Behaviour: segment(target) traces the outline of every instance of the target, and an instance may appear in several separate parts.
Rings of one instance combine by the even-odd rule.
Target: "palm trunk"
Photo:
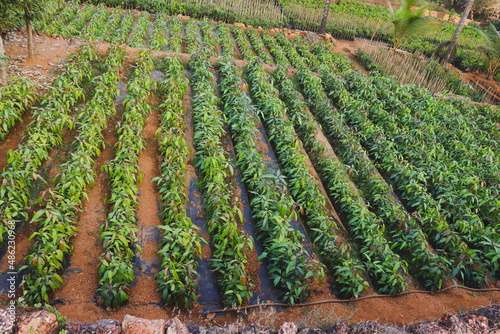
[[[1,74],[0,85],[5,86],[6,86],[7,83],[6,78],[6,69],[7,63],[5,58],[4,60],[5,54],[5,50],[3,44],[3,40],[0,34],[0,70]]]
[[[325,3],[324,11],[322,17],[319,33],[320,34],[325,34],[326,32],[326,27],[329,10],[331,0],[326,0]]]
[[[449,45],[446,53],[443,59],[444,62],[448,62],[451,54],[456,45],[457,42],[460,34],[464,26],[468,16],[473,4],[474,0],[468,0],[468,2],[467,3],[456,30],[454,34],[450,44]]]

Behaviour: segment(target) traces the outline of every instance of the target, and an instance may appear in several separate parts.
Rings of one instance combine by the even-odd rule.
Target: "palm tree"
[[[491,23],[484,31],[478,30],[483,36],[487,44],[487,47],[480,47],[484,54],[486,58],[488,65],[487,78],[490,80],[500,72],[500,34]]]
[[[412,7],[416,7],[416,0],[402,0],[400,7],[396,10],[393,9],[391,4],[389,1],[389,7],[392,19],[389,23],[393,25],[394,35],[394,40],[393,51],[408,37],[425,30],[433,26],[440,26],[437,22],[424,16],[424,11],[429,6],[423,6],[412,10]]]
[[[465,8],[456,30],[446,52],[445,57],[444,55],[443,60],[444,62],[448,62],[449,59],[452,53],[453,52],[457,42],[460,34],[465,24],[467,18],[474,2],[474,0],[468,0],[467,4]]]

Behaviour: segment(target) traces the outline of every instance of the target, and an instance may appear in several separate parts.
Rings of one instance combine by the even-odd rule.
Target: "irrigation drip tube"
[[[257,304],[239,307],[237,308],[232,308],[213,310],[209,311],[205,311],[204,314],[228,312],[245,310],[260,307],[279,306],[281,307],[292,308],[310,306],[321,304],[334,303],[348,303],[355,302],[367,299],[378,298],[397,297],[414,293],[431,294],[441,293],[454,288],[459,289],[475,292],[490,292],[495,291],[500,292],[500,288],[496,288],[478,289],[470,288],[460,285],[453,285],[434,292],[422,290],[412,290],[396,295],[384,294],[380,294],[372,295],[361,297],[354,299],[345,299],[347,300],[336,299],[324,300],[313,302],[291,305],[283,303],[275,303]]]

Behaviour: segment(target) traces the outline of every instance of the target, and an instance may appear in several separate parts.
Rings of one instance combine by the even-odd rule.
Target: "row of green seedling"
[[[235,48],[235,47],[231,38],[231,34],[229,28],[226,24],[220,22],[217,26],[218,38],[218,42],[222,50],[222,55],[223,59],[227,60],[231,60],[235,58],[236,57]]]
[[[142,175],[139,169],[139,157],[144,148],[143,129],[147,118],[151,111],[151,107],[146,101],[156,87],[151,78],[151,73],[154,68],[153,61],[148,51],[142,49],[135,58],[135,68],[127,88],[127,97],[124,103],[125,108],[120,126],[117,131],[118,139],[115,145],[115,157],[107,164],[102,166],[102,170],[106,172],[110,181],[111,193],[110,197],[107,201],[110,208],[106,221],[100,228],[100,238],[103,243],[103,252],[99,269],[99,285],[98,290],[106,305],[115,308],[128,300],[127,289],[134,278],[134,249],[141,252],[137,237],[138,229],[137,224],[138,188],[137,184],[142,183]]]
[[[371,155],[377,163],[377,168],[385,173],[386,177],[397,190],[402,200],[418,215],[424,229],[435,249],[441,249],[448,253],[448,258],[455,259],[452,277],[458,273],[466,285],[479,286],[485,282],[485,272],[476,266],[480,263],[477,253],[469,249],[460,235],[454,231],[448,224],[449,213],[441,207],[440,202],[435,200],[427,190],[426,175],[410,163],[406,161],[391,138],[385,135],[384,130],[370,121],[366,116],[367,104],[361,99],[355,98],[347,91],[339,74],[332,72],[330,58],[320,54],[320,60],[327,64],[322,70],[321,78],[323,86],[328,94],[347,121],[359,131],[358,139]]]
[[[301,36],[296,36],[293,41],[294,44],[299,55],[302,56],[305,62],[310,68],[311,70],[315,72],[319,71],[320,67],[321,67],[321,63],[314,54],[311,53],[310,49],[310,45],[303,40]]]
[[[62,133],[64,128],[72,128],[70,113],[73,106],[84,97],[83,83],[91,78],[93,63],[97,58],[95,49],[87,45],[83,45],[76,53],[69,56],[69,61],[62,74],[52,80],[51,88],[41,100],[40,107],[32,108],[32,116],[33,120],[29,125],[23,140],[18,146],[16,150],[10,150],[7,154],[7,164],[0,176],[2,183],[0,187],[0,219],[3,223],[0,227],[0,235],[2,239],[7,229],[6,225],[10,222],[29,219],[27,209],[32,205],[30,193],[33,185],[37,179],[44,180],[40,175],[42,166],[49,157],[50,150],[62,144]]]
[[[193,54],[197,53],[201,45],[199,33],[199,26],[197,21],[193,19],[188,19],[186,22],[185,27],[185,31],[186,51],[189,53],[193,55]]]
[[[297,76],[307,100],[307,104],[321,122],[330,141],[340,154],[343,163],[354,169],[349,175],[370,205],[371,209],[386,225],[385,235],[393,250],[409,263],[409,271],[423,287],[432,291],[440,289],[443,283],[449,276],[450,272],[447,268],[452,265],[442,256],[438,256],[431,251],[425,236],[416,219],[406,212],[391,194],[392,190],[378,172],[366,153],[359,144],[353,132],[344,127],[339,114],[335,112],[328,98],[323,90],[320,78],[313,75],[309,69],[303,68],[297,72]],[[316,121],[306,119],[308,116],[306,104],[301,98],[300,94],[296,93],[295,103],[301,107],[304,120],[298,120],[299,124],[305,124],[307,120],[312,123]],[[293,91],[293,84],[282,73],[281,78],[282,93]]]
[[[371,105],[366,109],[366,116],[385,130],[387,135],[391,136],[397,145],[400,153],[419,169],[425,173],[427,181],[435,198],[441,202],[446,210],[450,213],[450,217],[453,222],[452,227],[465,237],[471,247],[482,252],[482,256],[486,259],[488,267],[495,275],[500,267],[499,263],[500,255],[500,234],[496,231],[498,222],[494,217],[498,217],[497,211],[500,204],[500,200],[487,188],[481,182],[480,178],[474,175],[450,158],[442,146],[436,142],[428,142],[424,140],[426,131],[433,131],[429,124],[425,130],[411,129],[399,125],[395,109],[390,113],[385,110],[383,105],[376,99],[378,88],[376,84],[372,84],[360,74],[350,72],[346,85],[350,88],[350,92],[359,99],[364,100]],[[484,214],[485,207],[490,214],[489,218],[492,226],[486,227],[480,216],[476,213],[478,209]]]
[[[483,130],[489,130],[490,132],[495,134],[496,138],[500,141],[500,110],[497,106],[493,106],[489,104],[483,104],[479,105],[475,105],[475,110],[477,110],[477,115],[481,115],[484,120],[489,123],[483,123],[481,125]],[[492,123],[497,127],[491,127]],[[486,125],[489,124],[490,126]]]
[[[405,273],[405,265],[390,249],[381,231],[382,223],[373,213],[369,212],[356,190],[351,188],[348,182],[340,177],[345,172],[342,165],[336,160],[329,158],[325,153],[326,149],[316,138],[314,130],[309,127],[309,131],[305,134],[302,127],[300,133],[311,156],[314,165],[318,170],[323,181],[326,181],[331,196],[341,203],[345,203],[344,211],[349,218],[348,225],[350,233],[359,244],[360,252],[367,264],[369,274],[374,279],[374,283],[379,293],[398,293],[407,290],[407,285],[402,275],[398,271],[399,267]],[[278,92],[270,82],[266,82],[264,73],[260,69],[261,83],[259,88],[253,86],[251,91],[256,96],[260,95],[261,109],[265,115],[267,128],[277,149],[277,153],[288,177],[293,197],[305,208],[306,222],[313,233],[318,235],[312,239],[316,241],[323,239],[330,234],[331,239],[336,240],[339,227],[335,225],[333,220],[327,216],[325,205],[326,200],[321,193],[315,179],[310,173],[305,158],[301,153],[301,143],[297,137],[292,124],[286,117],[286,109],[282,102],[277,98]],[[347,267],[343,268],[339,267],[342,263],[342,255],[347,256],[349,248],[341,253],[335,248],[330,246],[330,250],[338,252],[329,259],[330,268],[337,274],[343,270],[344,277],[340,280],[341,290],[341,295],[352,296],[358,296],[367,285],[362,279],[358,272],[362,268],[355,258],[346,258]],[[283,78],[286,74],[286,67],[279,69],[278,77],[279,83],[284,83]],[[317,247],[323,258],[326,254],[322,253],[324,244],[318,244]],[[292,121],[298,121],[297,114],[293,114]],[[321,231],[327,231],[327,235],[322,235]],[[329,225],[323,226],[328,218]],[[352,208],[349,212],[346,207]],[[350,282],[356,285],[349,286]]]
[[[408,91],[400,89],[393,91],[399,96],[399,100],[407,99],[406,108],[393,108],[399,110],[410,111],[413,118],[408,120],[411,127],[419,126],[424,128],[427,124],[432,125],[433,132],[429,131],[425,132],[426,137],[442,144],[452,158],[482,178],[488,188],[498,196],[498,186],[500,182],[500,161],[494,152],[499,150],[497,143],[490,134],[479,130],[475,126],[475,118],[465,118],[452,103],[440,101],[426,90],[412,86],[408,86]],[[399,87],[392,82],[388,82],[386,87],[390,88],[390,92]],[[488,217],[483,215],[483,219],[489,221]],[[381,92],[382,96],[389,92]],[[494,211],[490,212],[495,215]]]
[[[276,33],[274,36],[275,39],[279,44],[282,48],[285,54],[291,65],[299,69],[308,66],[305,58],[298,53],[296,48],[292,42],[290,42],[284,33]]]
[[[160,293],[166,303],[173,302],[178,306],[184,305],[188,309],[197,301],[196,289],[197,285],[195,280],[198,275],[196,270],[201,252],[200,238],[196,232],[197,228],[186,214],[187,194],[186,172],[190,154],[189,145],[185,137],[187,126],[184,120],[184,112],[182,99],[188,88],[188,82],[184,77],[184,68],[179,58],[165,58],[166,66],[165,77],[160,86],[161,90],[164,94],[163,102],[160,106],[160,110],[163,110],[160,126],[156,133],[159,142],[162,159],[161,170],[161,176],[151,180],[157,183],[161,201],[161,214],[163,225],[159,227],[162,233],[161,249],[158,253],[160,257],[160,266],[157,278]]]
[[[477,139],[480,139],[489,136],[488,145],[485,141],[483,145],[487,146],[494,150],[496,155],[500,157],[500,115],[498,116],[499,120],[497,123],[486,115],[488,111],[484,114],[483,110],[496,110],[490,105],[479,105],[462,99],[456,98],[457,99],[450,99],[453,104],[462,115],[468,120],[473,120],[473,130]]]
[[[485,180],[481,179],[481,175],[475,174],[478,170],[473,164],[460,164],[468,157],[456,158],[459,154],[473,155],[477,144],[475,140],[467,143],[467,149],[460,140],[453,140],[450,144],[449,140],[453,138],[453,134],[460,131],[465,136],[465,131],[450,126],[444,135],[441,127],[447,126],[437,122],[440,116],[436,114],[445,114],[447,106],[439,106],[431,96],[425,96],[432,101],[426,101],[403,90],[391,79],[383,76],[376,76],[366,79],[357,72],[350,71],[346,76],[347,82],[354,93],[362,94],[370,90],[377,98],[378,104],[370,110],[369,117],[378,122],[383,117],[390,116],[380,124],[396,133],[403,133],[408,136],[401,139],[397,138],[400,145],[419,145],[420,150],[425,152],[424,157],[430,162],[441,163],[434,165],[433,173],[437,168],[439,174],[434,174],[434,181],[443,179],[443,173],[446,179],[441,186],[455,186],[458,197],[462,197],[462,204],[469,204],[470,211],[474,214],[480,212],[482,220],[496,224],[500,213],[500,200],[496,199],[495,189],[488,188]],[[423,167],[430,171],[429,164],[424,163]],[[413,118],[412,113],[418,114]],[[412,148],[419,154],[418,149]]]
[[[150,47],[155,50],[159,51],[163,51],[168,44],[167,33],[167,26],[169,22],[168,16],[163,12],[156,14],[158,15],[154,23],[153,35],[152,33]]]
[[[169,40],[168,51],[181,53],[182,51],[182,22],[176,15],[169,20],[169,32],[170,38]]]
[[[275,146],[279,146],[278,152],[289,180],[289,187],[297,200],[306,211],[303,216],[316,251],[335,279],[333,283],[338,295],[343,298],[357,298],[362,292],[368,288],[369,284],[364,278],[366,270],[343,230],[342,223],[337,221],[332,217],[326,206],[327,199],[320,191],[319,187],[309,169],[306,158],[301,149],[301,145],[297,145],[297,134],[307,150],[310,158],[316,167],[320,167],[321,163],[330,164],[325,154],[327,149],[316,139],[317,131],[315,124],[304,113],[303,107],[293,89],[289,89],[292,84],[286,77],[287,71],[285,67],[281,67],[274,73],[278,89],[273,91],[273,87],[269,85],[270,94],[279,93],[280,98],[286,104],[286,109],[276,101],[276,107],[270,116],[273,117],[268,123],[269,128],[274,128],[268,132],[275,132],[270,136],[274,137]]]
[[[134,28],[132,34],[127,41],[127,44],[132,47],[143,48],[147,46],[149,42],[149,28],[151,24],[150,18],[150,14],[147,12],[145,10],[137,20]]]
[[[105,28],[108,27],[108,20],[110,17],[110,11],[102,4],[96,7],[96,11],[91,18],[84,28],[80,35],[81,38],[88,40],[103,40],[104,38],[103,33],[106,31]],[[115,10],[115,12],[120,10]]]
[[[0,142],[3,141],[17,122],[22,120],[22,115],[37,99],[34,83],[29,79],[19,77],[17,78],[13,78],[7,82],[6,86],[0,88]]]
[[[418,129],[412,132],[406,127],[399,127],[395,114],[396,110],[389,114],[384,108],[388,101],[383,102],[375,97],[381,93],[376,84],[372,84],[372,80],[384,87],[383,82],[389,80],[378,77],[367,79],[361,74],[353,70],[351,64],[339,55],[335,55],[329,50],[313,48],[324,61],[342,72],[347,80],[340,80],[361,103],[369,104],[370,108],[363,108],[367,111],[363,115],[377,121],[394,140],[400,152],[419,170],[423,172],[427,184],[435,198],[441,202],[447,214],[447,219],[453,222],[451,226],[465,238],[472,248],[479,250],[482,257],[486,258],[485,265],[496,273],[499,267],[497,259],[500,258],[499,235],[494,226],[485,227],[483,222],[476,212],[484,205],[490,206],[493,213],[499,203],[476,175],[471,175],[455,161],[449,157],[440,144],[435,142],[429,145],[424,141],[416,139],[425,137],[425,131]],[[392,99],[399,99],[396,95]],[[404,105],[401,101],[398,105]],[[429,130],[433,131],[428,124]]]
[[[40,25],[43,30],[46,34],[50,36],[53,34],[60,34],[66,37],[72,35],[65,32],[65,30],[70,24],[72,22],[76,19],[78,12],[80,9],[79,5],[75,3],[70,3],[62,9],[56,17],[52,17],[51,20],[43,20],[43,22],[40,21],[34,24],[36,25]]]
[[[253,59],[255,56],[254,52],[252,50],[250,43],[247,38],[246,38],[244,29],[238,26],[233,26],[232,28],[232,32],[236,42],[241,55],[242,59],[249,60]]]
[[[287,58],[285,53],[281,47],[269,32],[264,32],[262,38],[266,45],[269,51],[272,55],[276,64],[288,67],[290,63]]]
[[[256,111],[251,102],[250,98],[243,88],[245,84],[241,78],[241,74],[232,63],[225,62],[220,64],[221,82],[221,89],[224,105],[224,112],[227,117],[229,126],[234,141],[237,158],[236,162],[242,173],[242,179],[251,195],[251,202],[252,214],[255,220],[255,227],[265,252],[260,257],[266,259],[268,273],[273,285],[282,291],[282,300],[292,305],[302,302],[310,295],[312,281],[317,277],[321,281],[324,275],[320,264],[312,260],[302,245],[303,235],[291,227],[291,220],[298,218],[295,202],[288,192],[286,185],[278,174],[274,176],[262,154],[257,147],[257,140]]]
[[[116,86],[120,79],[119,71],[122,66],[124,50],[112,47],[106,60],[106,72],[101,76],[94,77],[95,88],[93,97],[86,108],[77,117],[78,132],[73,145],[73,150],[67,162],[63,163],[60,167],[61,172],[57,175],[55,187],[49,191],[42,208],[34,214],[31,223],[38,223],[39,229],[29,238],[36,239],[25,259],[25,265],[19,269],[28,268],[28,273],[24,278],[22,285],[24,292],[23,297],[28,304],[32,305],[43,302],[49,302],[49,294],[62,286],[63,280],[59,274],[64,266],[65,259],[73,250],[71,240],[77,231],[78,216],[84,200],[88,200],[87,185],[93,187],[96,174],[94,170],[95,158],[101,154],[101,149],[104,145],[102,131],[107,127],[107,118],[115,114],[114,101],[117,91]]]
[[[193,98],[192,102],[194,113],[193,117],[194,131],[194,144],[196,151],[196,167],[200,180],[201,189],[204,196],[208,232],[212,246],[212,256],[210,264],[214,271],[226,305],[240,305],[252,296],[251,289],[252,285],[249,281],[246,267],[248,263],[246,252],[253,250],[253,241],[240,231],[238,225],[244,223],[243,215],[239,207],[238,199],[235,194],[234,176],[234,168],[230,161],[222,142],[225,135],[223,114],[218,108],[218,100],[214,86],[215,80],[210,63],[206,55],[198,54],[192,57],[190,64],[193,92]]]
[[[210,56],[218,57],[216,56],[218,56],[217,39],[215,35],[215,27],[205,18],[202,22],[201,28],[202,34],[202,41],[204,49],[205,49],[204,52]]]
[[[263,42],[259,32],[255,29],[246,29],[246,34],[251,43],[252,46],[259,58],[264,62],[269,64],[273,64],[273,60],[270,54],[266,49]]]

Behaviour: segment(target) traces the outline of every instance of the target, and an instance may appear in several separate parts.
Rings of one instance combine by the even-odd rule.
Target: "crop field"
[[[67,303],[69,313],[80,307],[81,319],[93,318],[96,309],[107,310],[107,316],[128,305],[152,304],[200,312],[269,302],[294,305],[327,299],[346,300],[378,295],[405,295],[416,290],[435,292],[430,298],[452,300],[465,290],[446,290],[456,285],[479,291],[492,303],[500,298],[500,293],[486,289],[498,287],[500,267],[500,111],[495,106],[439,96],[412,85],[402,85],[383,75],[366,76],[331,45],[307,35],[290,37],[284,33],[175,16],[155,15],[99,6],[69,4],[49,22],[37,22],[46,34],[73,38],[79,44],[44,96],[33,95],[29,80],[14,80],[0,90],[0,159],[0,241],[6,250],[9,226],[16,225],[17,257],[11,260],[7,250],[0,265],[2,271],[18,270],[19,294],[26,305]],[[17,146],[4,152],[7,141],[15,141]],[[28,124],[21,136],[21,120]]]

